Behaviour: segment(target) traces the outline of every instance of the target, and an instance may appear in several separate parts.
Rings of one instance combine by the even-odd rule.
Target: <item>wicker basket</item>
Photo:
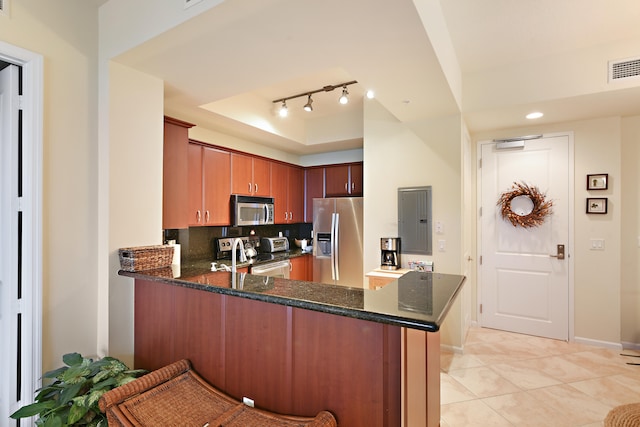
[[[156,269],[171,266],[173,257],[174,247],[167,245],[159,245],[155,246],[147,246],[124,248],[119,249],[119,253],[121,269],[125,271],[132,272],[142,271]]]

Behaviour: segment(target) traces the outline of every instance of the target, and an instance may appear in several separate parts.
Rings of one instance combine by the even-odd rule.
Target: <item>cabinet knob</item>
[[[208,223],[210,219],[210,213],[208,209],[205,214],[205,222]]]
[[[200,223],[201,219],[201,211],[199,210],[197,210],[196,215],[196,222],[199,223]]]
[[[258,183],[254,184],[255,190],[255,191],[253,192],[258,193],[258,184],[256,184]]]

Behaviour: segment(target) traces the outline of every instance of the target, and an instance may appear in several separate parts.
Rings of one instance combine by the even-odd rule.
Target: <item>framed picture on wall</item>
[[[608,174],[592,174],[587,176],[587,190],[606,190],[608,187]]]
[[[586,213],[591,214],[606,214],[607,212],[608,198],[587,198],[586,209]]]

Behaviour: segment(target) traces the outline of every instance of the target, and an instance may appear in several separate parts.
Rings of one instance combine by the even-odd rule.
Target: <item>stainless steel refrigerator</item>
[[[363,287],[364,278],[363,267],[363,197],[354,198],[326,198],[313,200],[313,229],[314,233],[313,248],[313,277],[315,282],[348,286],[353,287]]]

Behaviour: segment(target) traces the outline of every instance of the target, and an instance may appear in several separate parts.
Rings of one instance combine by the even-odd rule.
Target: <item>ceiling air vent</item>
[[[640,57],[621,60],[609,61],[609,82],[615,81],[623,79],[636,78],[640,76]]]

